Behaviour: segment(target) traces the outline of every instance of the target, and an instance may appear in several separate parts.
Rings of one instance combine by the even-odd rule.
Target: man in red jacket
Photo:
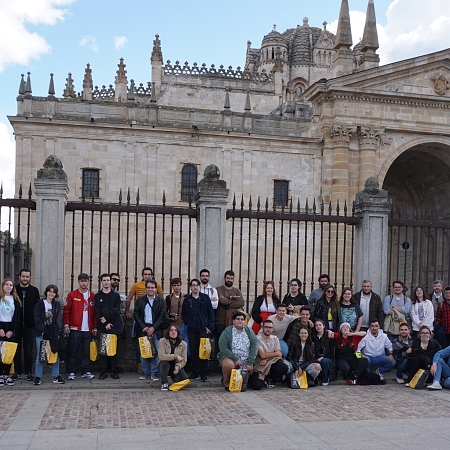
[[[96,336],[97,332],[96,325],[96,319],[94,305],[94,293],[88,290],[89,280],[89,276],[82,272],[78,277],[79,288],[69,293],[67,299],[63,314],[64,334],[70,333],[69,338],[69,358],[68,367],[69,375],[68,379],[73,381],[76,377],[77,365],[77,356],[80,345],[82,346],[81,373],[81,377],[91,379],[95,377],[89,370],[89,350],[91,335]]]

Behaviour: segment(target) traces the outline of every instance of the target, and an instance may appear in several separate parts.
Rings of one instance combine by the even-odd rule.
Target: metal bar
[[[134,269],[134,273],[137,274],[138,272],[138,256],[140,247],[139,244],[139,214],[140,213],[136,212],[135,217],[135,254]],[[128,271],[126,271],[126,276],[128,279]],[[144,245],[144,255],[146,249]]]
[[[256,243],[256,252],[255,271],[255,298],[257,297],[258,279],[258,275],[259,251],[259,238],[260,234],[259,231],[260,223],[260,219],[256,219],[257,221]],[[259,198],[258,200],[258,205],[259,203]]]
[[[147,242],[148,232],[147,234],[148,226],[148,213],[143,213],[145,214],[144,217],[145,218],[144,223],[144,257],[143,266],[146,267],[147,265]],[[135,284],[137,281],[137,275],[138,271],[136,267],[135,274]]]
[[[188,239],[188,245],[189,243],[188,250],[188,278],[187,280],[188,284],[191,278],[190,276],[191,274],[190,270],[191,268],[191,243],[192,223],[193,217],[191,216],[189,216],[189,220]]]
[[[129,264],[129,254],[130,236],[129,238],[130,232],[130,214],[128,211],[126,214],[126,229],[125,250],[125,273],[128,274]],[[138,249],[137,244],[135,250],[137,254]]]
[[[276,222],[274,218],[272,221],[272,257],[271,272],[271,276],[270,280],[273,281],[274,281],[275,258],[275,252],[276,232]],[[266,281],[268,280],[263,280]]]
[[[343,243],[343,248],[342,267],[342,289],[344,289],[345,285],[345,278],[346,254],[346,244],[347,228],[347,224],[344,224]]]
[[[248,242],[247,263],[247,280],[246,301],[246,312],[249,313],[250,293],[250,284],[251,262],[251,217],[248,222]]]
[[[82,210],[81,213],[81,230],[80,249],[80,271],[78,272],[82,273],[83,271],[83,259],[84,253],[83,255],[84,243],[84,210]],[[92,287],[90,283],[90,288],[92,291]]]
[[[100,264],[100,262],[102,258],[102,250],[101,252],[102,244],[102,236],[103,218],[103,214],[104,213],[100,212],[99,221],[99,240],[98,238],[99,244],[98,254],[99,256],[99,268],[98,272],[100,273],[101,262]],[[111,272],[110,261],[108,258],[107,263],[107,271],[110,275]]]
[[[305,221],[305,225],[304,230],[305,230],[304,245],[304,249],[303,254],[304,252],[303,265],[303,286],[300,286],[300,288],[303,287],[303,294],[306,295],[306,281],[307,259],[307,251],[308,245],[307,241],[308,235],[308,221]],[[299,226],[300,222],[297,222],[297,234],[299,238]],[[312,257],[312,265],[314,265],[313,261],[314,259],[314,254]],[[298,249],[299,241],[297,243],[297,252],[298,254]],[[296,275],[298,278],[298,272],[297,270]]]
[[[282,299],[282,286],[283,266],[283,250],[284,230],[284,222],[285,221],[281,220],[280,245],[280,257],[279,261],[280,261],[279,265],[280,269],[279,274],[279,298]]]
[[[438,229],[437,227],[433,228],[435,229],[434,250],[434,267],[433,278],[436,279],[437,277],[437,270],[438,256],[437,252],[438,248]]]
[[[155,213],[153,216],[153,237],[152,256],[152,264],[153,274],[155,274],[155,270],[156,252],[156,231],[157,227],[156,224],[157,220],[156,217],[157,217]]]
[[[178,271],[178,277],[181,281],[182,259],[182,245],[183,241],[182,237],[183,233],[183,218],[180,214],[179,219],[180,217],[179,240],[179,252]]]
[[[240,232],[239,251],[239,269],[238,282],[238,286],[239,290],[242,290],[242,254],[243,230],[243,218],[240,218]]]
[[[71,287],[70,291],[74,291],[74,272],[75,252],[75,211],[73,211],[72,214],[72,224],[71,253]]]
[[[91,227],[90,234],[90,243],[89,248],[90,246],[90,251],[89,256],[90,254],[89,271],[89,272],[92,276],[93,270],[93,244],[94,240],[93,240],[94,220],[94,211],[91,211],[91,220],[90,229]],[[98,290],[100,290],[100,286],[98,286]]]
[[[335,283],[337,283],[338,275],[338,263],[339,243],[339,225],[340,224],[336,223],[336,235],[335,242],[336,240],[335,247]],[[344,284],[342,279],[342,285],[344,288]]]
[[[444,265],[445,249],[444,242],[445,240],[445,236],[444,229],[441,229],[442,233],[442,237],[441,256],[441,272],[440,279],[443,280],[444,272]]]
[[[173,259],[174,245],[173,247],[174,239],[174,216],[172,213],[171,218],[171,228],[170,235],[171,233],[170,244],[170,259],[171,265],[170,263],[169,282],[172,278],[173,274],[173,266],[172,261],[173,263]],[[164,259],[164,253],[163,256],[163,261]]]
[[[164,292],[164,279],[165,281],[164,273],[165,275],[164,266],[165,242],[165,220],[166,216],[164,213],[162,216],[162,239],[161,264],[161,284],[162,292]],[[153,269],[155,272],[155,264],[154,262]]]
[[[407,252],[409,243],[408,242],[408,226],[406,226],[405,229],[405,238],[404,245],[402,243],[402,248],[404,247],[404,269],[403,278],[405,284],[406,282],[406,276],[407,260],[407,256],[408,256]]]

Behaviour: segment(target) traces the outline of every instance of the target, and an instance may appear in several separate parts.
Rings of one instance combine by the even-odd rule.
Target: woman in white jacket
[[[419,330],[422,326],[426,326],[433,330],[434,314],[434,309],[432,304],[427,294],[421,285],[418,285],[415,289],[412,296],[412,302],[411,315],[413,330],[413,336],[416,337]]]

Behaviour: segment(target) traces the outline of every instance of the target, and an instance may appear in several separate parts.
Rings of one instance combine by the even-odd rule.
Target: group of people
[[[396,382],[408,385],[419,368],[430,369],[430,389],[450,388],[450,286],[444,290],[442,282],[437,279],[429,296],[421,285],[415,288],[411,298],[406,296],[403,281],[393,281],[393,294],[383,298],[373,292],[371,281],[365,280],[360,291],[355,293],[346,286],[339,297],[327,274],[319,276],[319,287],[307,298],[301,291],[301,282],[296,277],[290,281],[290,289],[282,301],[278,298],[274,281],[264,281],[262,294],[255,299],[251,313],[252,327],[247,326],[248,315],[243,311],[244,299],[240,290],[234,287],[234,273],[230,270],[224,273],[224,284],[215,288],[209,284],[210,272],[204,268],[197,278],[189,280],[189,293],[183,293],[181,278],[171,278],[171,292],[163,299],[160,285],[155,281],[152,268],[146,267],[142,270],[142,280],[133,285],[126,300],[125,317],[134,320],[132,336],[150,338],[155,350],[153,358],[143,358],[136,344],[136,359],[142,371],[139,379],[161,381],[161,390],[168,390],[169,375],[174,383],[188,378],[185,368],[189,356],[191,371],[189,379],[207,381],[210,360],[200,358],[199,349],[202,338],[210,339],[222,370],[222,384],[228,390],[233,368],[245,369],[249,375],[248,383],[251,388],[273,387],[275,382],[299,378],[305,371],[310,385],[326,385],[337,378],[338,369],[350,385],[383,383],[385,373],[396,367]],[[42,299],[37,288],[30,284],[30,269],[21,269],[17,286],[9,278],[2,281],[0,296],[0,340],[18,343],[12,375],[10,365],[0,363],[0,386],[11,385],[23,375],[36,385],[41,384],[44,365],[38,356],[42,339],[50,340],[55,351],[68,345],[67,380],[73,380],[77,377],[92,379],[89,354],[90,343],[102,334],[123,335],[124,325],[121,313],[121,297],[118,291],[119,273],[100,275],[101,290],[95,294],[89,290],[89,275],[81,273],[78,277],[78,288],[69,293],[63,308],[58,299],[58,287],[52,284],[46,287]],[[99,355],[100,379],[120,377],[117,356]],[[65,382],[59,373],[60,355],[50,367],[54,383],[61,384]],[[77,356],[81,347],[81,369],[78,373]],[[34,343],[36,348],[34,377],[32,371]]]

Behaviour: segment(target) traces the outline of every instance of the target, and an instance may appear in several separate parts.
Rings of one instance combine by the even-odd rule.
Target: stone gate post
[[[228,201],[229,191],[226,187],[226,182],[220,179],[220,173],[218,167],[213,164],[207,166],[204,172],[204,178],[198,183],[195,198],[197,209],[197,271],[194,277],[198,277],[200,269],[207,268],[210,272],[210,282],[212,286],[217,286],[223,284],[223,275],[225,271],[226,237],[226,208]]]
[[[387,290],[388,232],[388,216],[392,206],[392,201],[388,196],[387,191],[380,189],[378,181],[375,177],[370,177],[366,180],[364,189],[357,194],[355,202],[355,216],[359,218],[361,222],[356,226],[355,247],[355,290],[361,289],[362,280],[368,279],[372,282],[373,290],[383,298],[386,294]]]
[[[34,277],[37,288],[42,292],[48,284],[55,284],[63,296],[64,290],[64,268],[65,236],[65,207],[69,190],[67,176],[60,161],[55,155],[51,155],[45,160],[43,168],[39,170],[34,182],[36,197],[36,231],[35,272]]]

